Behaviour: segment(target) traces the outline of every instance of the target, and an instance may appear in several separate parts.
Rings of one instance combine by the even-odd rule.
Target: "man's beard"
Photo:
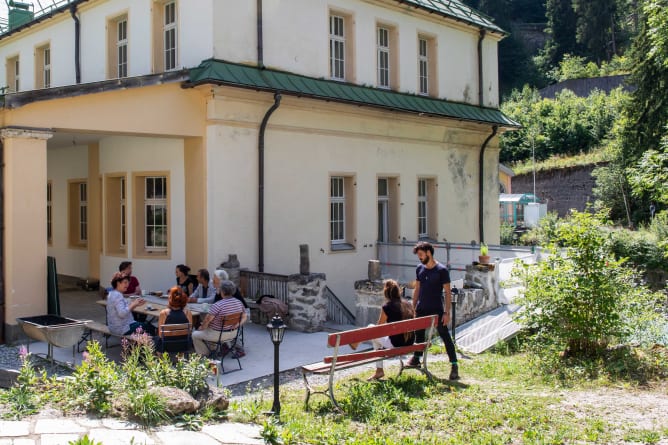
[[[427,256],[423,259],[420,259],[421,263],[425,265],[429,263],[430,262],[430,258],[431,257]]]

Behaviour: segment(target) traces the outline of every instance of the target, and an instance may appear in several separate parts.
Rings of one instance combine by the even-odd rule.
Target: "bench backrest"
[[[328,337],[328,347],[335,347],[338,341],[339,346],[360,342],[367,341],[372,339],[401,334],[413,331],[427,329],[431,327],[435,327],[438,322],[438,315],[431,315],[412,319],[389,323],[330,334]]]

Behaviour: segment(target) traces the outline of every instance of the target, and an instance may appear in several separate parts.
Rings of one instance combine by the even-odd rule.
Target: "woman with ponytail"
[[[414,318],[414,311],[409,301],[404,301],[401,297],[401,293],[398,283],[394,280],[389,279],[384,282],[384,295],[386,301],[381,310],[379,319],[377,323],[379,325]],[[413,332],[389,336],[372,340],[374,350],[383,349],[389,349],[413,344],[415,340]],[[383,359],[376,362],[376,372],[367,380],[377,380],[384,377]]]

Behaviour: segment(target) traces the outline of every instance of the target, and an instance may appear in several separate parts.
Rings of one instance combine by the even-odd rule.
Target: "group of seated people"
[[[144,319],[138,319],[133,311],[147,302],[139,296],[141,292],[138,279],[132,275],[132,264],[124,261],[112,278],[111,285],[107,298],[107,322],[110,332],[115,335],[129,335],[141,330],[154,337],[156,350],[162,351],[164,346],[161,341],[162,327],[167,324],[189,323],[193,326],[192,312],[186,307],[189,302],[198,303],[211,303],[207,313],[201,321],[199,328],[191,333],[195,352],[207,356],[210,352],[206,342],[216,343],[220,336],[221,341],[233,339],[236,335],[237,328],[246,321],[246,304],[237,287],[229,278],[225,270],[216,270],[211,283],[207,269],[200,269],[197,274],[196,285],[189,274],[190,268],[181,264],[176,267],[177,285],[168,290],[167,307],[159,313],[157,328]],[[226,316],[242,313],[239,323],[235,326],[222,323]],[[124,297],[135,297],[128,300]]]

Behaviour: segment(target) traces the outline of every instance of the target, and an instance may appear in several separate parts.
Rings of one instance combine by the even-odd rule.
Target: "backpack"
[[[287,304],[280,300],[275,298],[271,295],[262,295],[257,301],[258,309],[263,313],[270,319],[275,315],[279,315],[281,318],[285,319],[289,313],[289,309]]]

